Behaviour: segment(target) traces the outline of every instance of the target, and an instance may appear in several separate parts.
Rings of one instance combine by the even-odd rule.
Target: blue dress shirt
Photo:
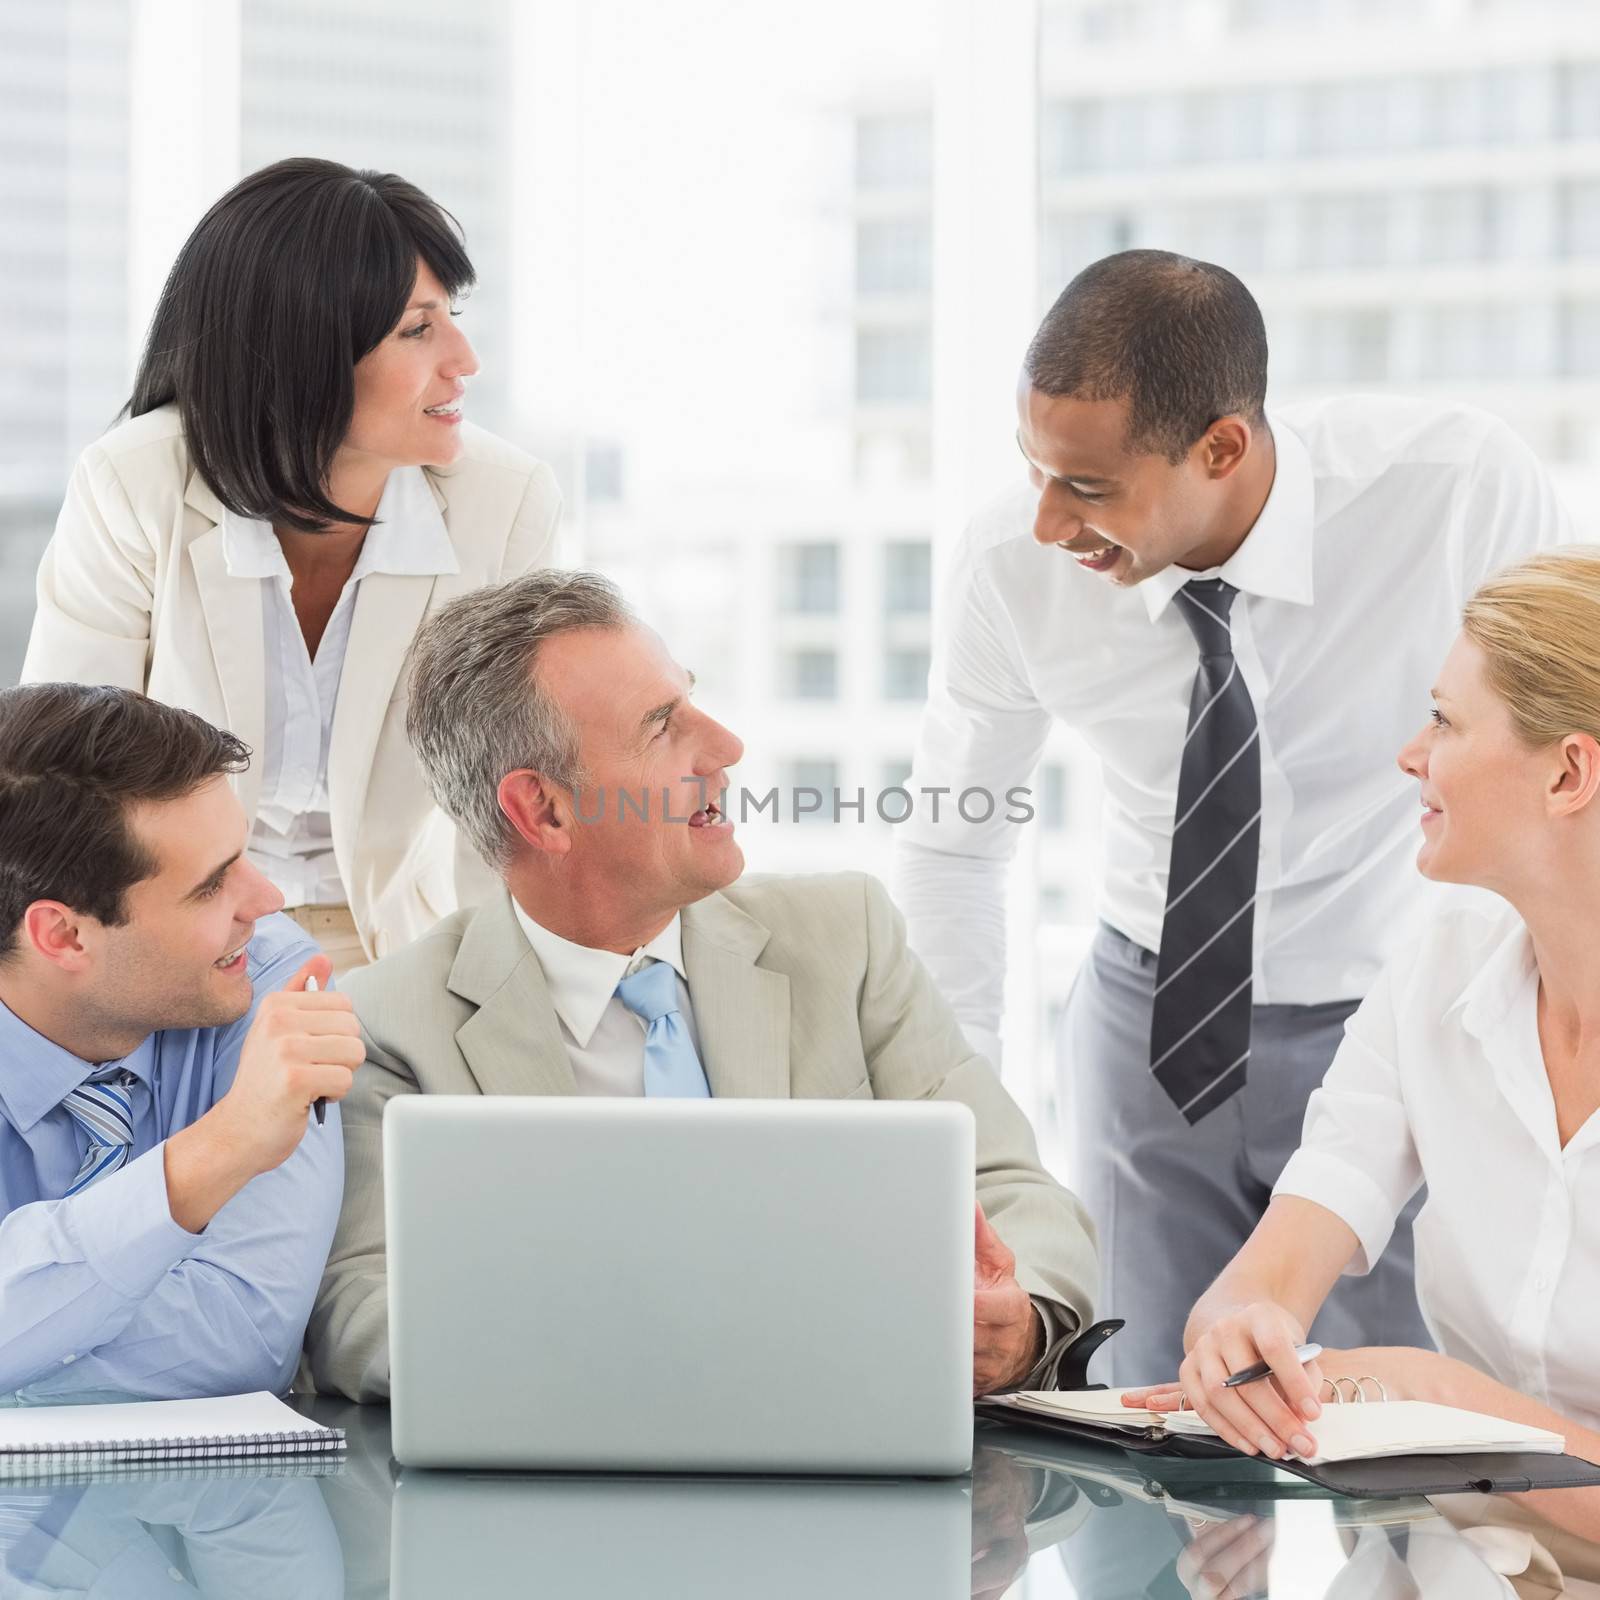
[[[246,959],[255,997],[243,1019],[219,1028],[158,1031],[121,1063],[137,1080],[131,1088],[134,1134],[126,1166],[67,1199],[88,1139],[61,1102],[95,1067],[44,1038],[0,1003],[0,1404],[69,1402],[111,1397],[170,1398],[288,1389],[335,1228],[344,1184],[339,1108],[330,1104],[325,1127],[311,1122],[298,1148],[282,1165],[251,1180],[195,1235],[172,1220],[166,1192],[163,1140],[201,1117],[228,1091],[260,997],[284,985],[317,947],[292,920],[275,915],[259,922]]]

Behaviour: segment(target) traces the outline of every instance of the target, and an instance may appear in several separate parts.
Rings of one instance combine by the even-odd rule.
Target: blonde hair
[[[1463,613],[1463,630],[1485,655],[1488,681],[1509,708],[1518,733],[1533,747],[1543,747],[1578,732],[1600,739],[1600,545],[1573,545],[1542,553],[1503,570],[1485,582],[1468,602]]]

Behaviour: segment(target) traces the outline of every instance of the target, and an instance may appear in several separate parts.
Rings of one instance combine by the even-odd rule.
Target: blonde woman
[[[251,827],[243,852],[284,894],[287,909],[332,957],[336,973],[404,945],[492,882],[429,797],[406,738],[402,667],[423,617],[452,596],[548,563],[561,501],[550,468],[462,419],[467,386],[479,363],[454,314],[475,273],[451,217],[403,178],[297,157],[252,173],[214,204],[185,244],[161,295],[124,421],[83,453],[38,577],[38,607],[23,678],[120,685],[191,710],[240,736],[257,757],[236,783]]]
[[[1384,973],[1347,1025],[1346,1037],[1308,1111],[1302,1145],[1283,1171],[1261,1224],[1189,1316],[1179,1385],[1190,1403],[1238,1450],[1273,1457],[1310,1450],[1324,1377],[1373,1375],[1392,1397],[1443,1402],[1560,1431],[1570,1452],[1600,1463],[1600,831],[1600,546],[1576,546],[1534,557],[1490,579],[1466,606],[1462,630],[1438,676],[1431,719],[1398,758],[1420,789],[1422,841],[1417,866],[1430,879],[1491,889],[1503,903],[1447,910]],[[1428,1194],[1415,1229],[1418,1296],[1439,1349],[1335,1349],[1303,1368],[1292,1355],[1341,1273],[1365,1273],[1383,1252],[1397,1214],[1423,1183]],[[1544,1513],[1591,1535],[1600,1524],[1600,1489],[1545,1496]],[[1275,1379],[1225,1391],[1224,1377],[1264,1358]],[[1176,1404],[1173,1385],[1132,1393],[1129,1403]]]

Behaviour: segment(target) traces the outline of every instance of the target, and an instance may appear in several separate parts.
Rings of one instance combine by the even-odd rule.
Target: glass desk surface
[[[0,1482],[0,1597],[184,1595],[295,1600],[393,1595],[399,1600],[487,1600],[521,1595],[610,1600],[684,1596],[700,1600],[1001,1600],[1184,1600],[1184,1596],[1359,1600],[1600,1595],[1600,1548],[1564,1534],[1510,1502],[1467,1496],[1435,1501],[1339,1501],[1260,1463],[1171,1462],[981,1423],[972,1477],[953,1480],[714,1479],[415,1472],[391,1464],[388,1410],[317,1398],[294,1401],[307,1414],[347,1430],[349,1450],[338,1468],[264,1475],[258,1467],[48,1486]]]

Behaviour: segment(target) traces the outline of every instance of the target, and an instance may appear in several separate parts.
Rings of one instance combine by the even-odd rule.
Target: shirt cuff
[[[1398,1212],[1368,1173],[1327,1152],[1303,1145],[1289,1160],[1274,1186],[1273,1195],[1292,1195],[1319,1204],[1343,1220],[1357,1236],[1360,1248],[1343,1270],[1351,1276],[1366,1275],[1381,1256],[1393,1233]]]
[[[1071,1332],[1062,1333],[1061,1319],[1055,1307],[1040,1299],[1029,1296],[1034,1312],[1042,1327],[1043,1339],[1042,1354],[1037,1363],[1015,1384],[1010,1387],[1011,1392],[1055,1388],[1055,1370],[1063,1349],[1071,1336]]]
[[[96,1275],[124,1299],[141,1300],[152,1292],[162,1277],[190,1254],[202,1236],[189,1233],[172,1219],[166,1184],[163,1143],[59,1205],[66,1232]]]

